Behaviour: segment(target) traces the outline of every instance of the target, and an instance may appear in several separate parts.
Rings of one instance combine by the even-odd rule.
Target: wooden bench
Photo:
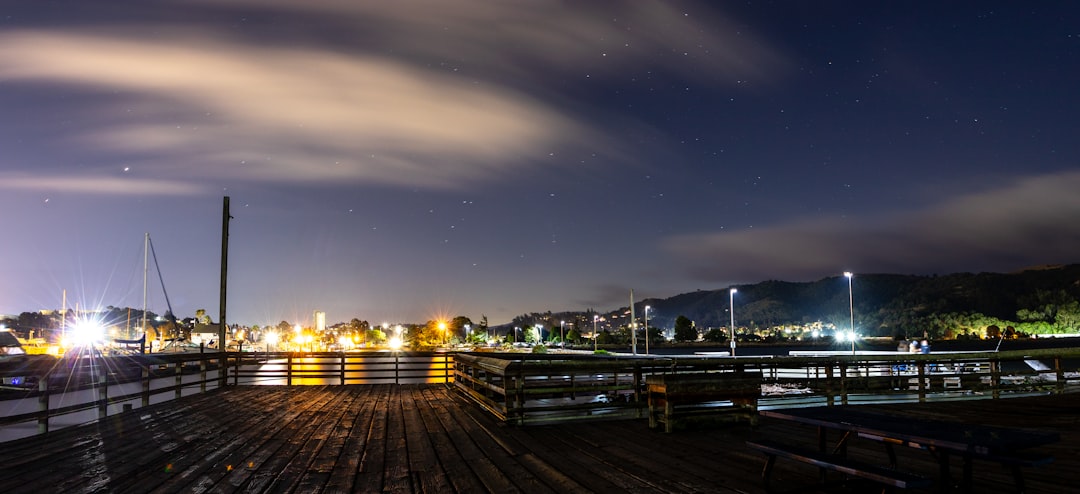
[[[925,488],[932,485],[932,480],[924,477],[880,466],[860,462],[843,456],[824,453],[808,448],[789,445],[765,439],[747,441],[747,447],[760,451],[766,455],[766,462],[762,472],[762,478],[767,490],[772,469],[777,457],[782,457],[809,464],[822,469],[822,478],[824,482],[824,472],[828,470],[839,472],[847,476],[866,479],[883,485],[883,492],[891,488]]]
[[[1043,466],[1053,462],[1055,457],[1038,452],[1029,452],[1019,451],[1008,454],[992,453],[970,453],[970,458],[996,463],[1010,469],[1014,477],[1014,481],[1018,492],[1024,492],[1025,483],[1022,468]],[[896,442],[871,434],[859,433],[858,437],[885,443],[888,450]],[[972,477],[971,464],[969,460],[965,464],[962,478],[965,485],[971,486]]]
[[[761,394],[761,374],[736,372],[734,373],[695,373],[650,375],[646,377],[648,406],[649,410],[649,428],[656,428],[663,423],[665,432],[669,433],[686,419],[724,414],[731,415],[737,419],[743,418],[755,426],[757,422],[757,401]],[[733,406],[718,406],[713,402],[730,401]]]

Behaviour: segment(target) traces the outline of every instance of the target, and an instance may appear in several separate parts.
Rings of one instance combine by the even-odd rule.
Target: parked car
[[[0,362],[23,360],[27,354],[17,338],[10,330],[0,331]]]
[[[26,352],[22,347],[17,337],[9,330],[0,331],[0,372],[6,371],[13,371],[25,365],[27,360],[27,356]],[[0,384],[9,385],[22,385],[26,381],[25,377],[9,375],[5,372],[5,375],[0,376]]]

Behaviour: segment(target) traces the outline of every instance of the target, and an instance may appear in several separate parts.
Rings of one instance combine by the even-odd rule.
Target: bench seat
[[[925,488],[932,485],[932,480],[921,476],[884,467],[861,462],[842,456],[824,453],[809,448],[790,445],[766,439],[747,441],[747,446],[765,454],[767,458],[761,475],[767,488],[772,468],[776,458],[781,457],[813,465],[820,468],[839,472],[848,476],[866,479],[888,487],[901,488]]]
[[[761,394],[761,375],[756,373],[688,373],[686,374],[674,374],[652,375],[646,378],[650,428],[656,428],[663,424],[665,432],[671,433],[675,426],[687,419],[729,414],[737,418],[744,418],[752,424],[757,424],[757,401]],[[723,401],[730,401],[733,406],[719,406],[714,403]]]

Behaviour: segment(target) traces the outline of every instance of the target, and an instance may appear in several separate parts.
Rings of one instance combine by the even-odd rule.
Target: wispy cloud
[[[668,71],[712,82],[768,74],[781,65],[780,58],[764,45],[714,19],[705,22],[657,2],[622,2],[589,12],[570,11],[556,3],[452,2],[234,2],[205,4],[207,11],[228,7],[285,12],[283,27],[262,24],[244,31],[180,25],[138,18],[138,7],[127,13],[130,25],[108,24],[13,30],[0,34],[0,79],[71,95],[72,111],[93,124],[67,130],[62,140],[71,151],[121,157],[164,179],[182,180],[194,175],[205,181],[265,181],[295,183],[368,183],[426,187],[452,187],[503,177],[520,169],[555,165],[545,157],[560,151],[599,153],[631,164],[635,160],[617,143],[621,129],[645,124],[592,112],[587,101],[549,88],[568,79],[608,78],[631,67]],[[90,157],[77,173],[90,180],[103,172]],[[41,167],[37,173],[70,175],[75,170]]]
[[[924,274],[961,271],[986,271],[1009,270],[1051,262],[1075,262],[1076,246],[1080,244],[1080,225],[1075,220],[1080,214],[1080,171],[1020,179],[1009,186],[948,198],[915,212],[883,216],[858,216],[839,219],[809,219],[805,221],[730,233],[710,233],[678,236],[664,240],[663,247],[682,263],[687,274],[701,280],[731,282],[750,282],[776,278],[814,279],[848,270]]]
[[[89,194],[128,195],[188,195],[203,192],[202,188],[195,184],[179,181],[117,177],[74,177],[52,176],[35,176],[18,173],[6,173],[0,181],[0,189],[63,192],[73,192]]]

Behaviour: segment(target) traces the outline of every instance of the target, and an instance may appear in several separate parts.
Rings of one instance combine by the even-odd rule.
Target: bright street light
[[[91,346],[104,340],[105,332],[104,326],[99,320],[81,317],[76,320],[69,337],[71,338],[73,344],[80,347]]]
[[[849,283],[849,295],[850,325],[851,353],[855,355],[855,333],[853,315],[853,297],[852,284],[853,272],[843,272]]]
[[[733,297],[737,290],[736,288],[730,288],[729,293],[729,302],[730,324],[730,352],[732,357],[734,357],[736,348],[735,333],[734,319],[733,302]]]
[[[597,350],[597,324],[599,317],[598,315],[594,315],[593,321],[594,323],[594,330],[593,334],[594,346],[594,352],[598,351]]]
[[[265,341],[268,352],[270,346],[273,346],[275,351],[278,349],[276,347],[279,340],[279,336],[277,332],[271,332],[265,335]]]

